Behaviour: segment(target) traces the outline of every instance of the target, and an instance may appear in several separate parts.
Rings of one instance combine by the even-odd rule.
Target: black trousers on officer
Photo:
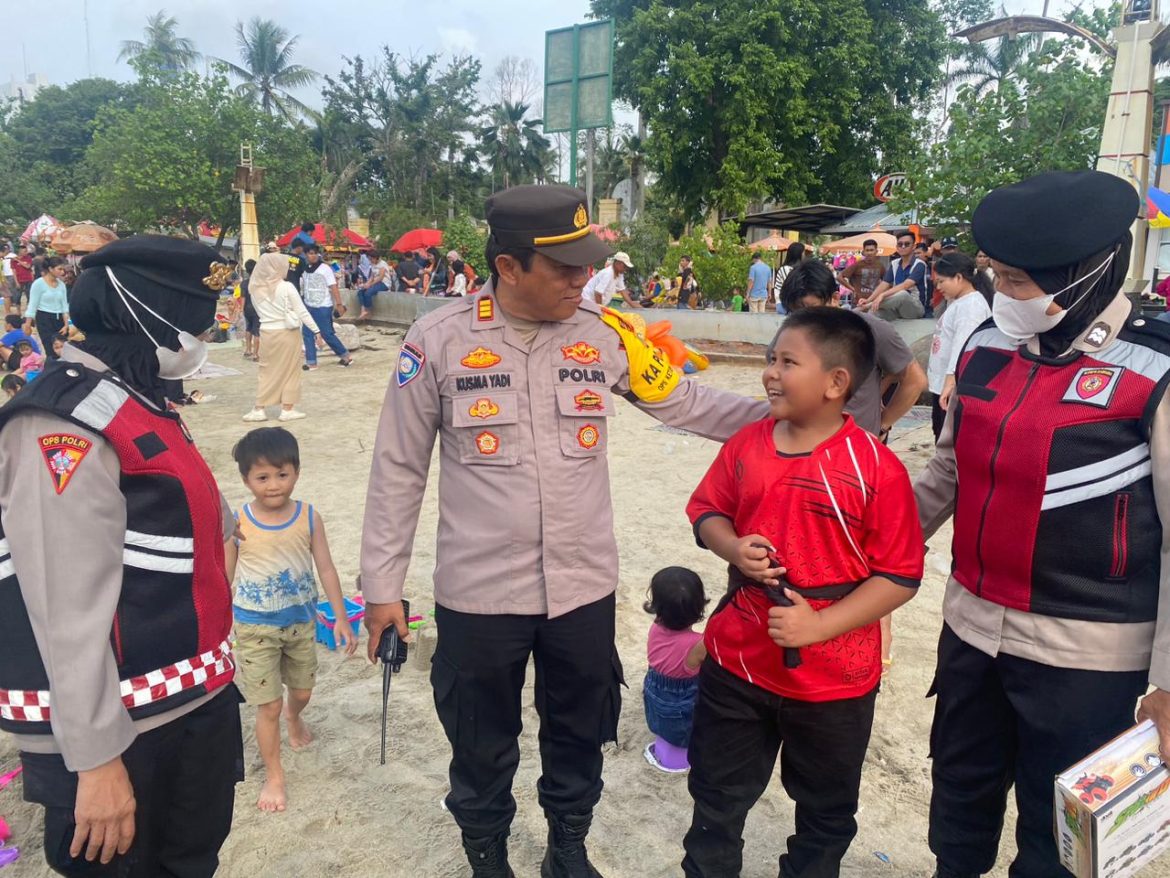
[[[945,624],[938,647],[938,666],[932,691],[938,696],[930,739],[933,788],[930,809],[929,844],[939,863],[959,874],[980,875],[991,870],[997,857],[1008,791],[1014,784],[1019,813],[1016,834],[1018,853],[1008,872],[1010,878],[1069,878],[1060,863],[1053,833],[1053,777],[1134,724],[1136,701],[1147,690],[1147,672],[1105,672],[1057,668],[1005,654],[993,658],[965,643]]]
[[[122,755],[136,798],[135,837],[129,852],[106,865],[69,854],[75,830],[74,809],[78,776],[68,771],[60,755],[22,753],[25,800],[45,806],[44,850],[48,865],[61,875],[109,878],[211,878],[219,864],[218,853],[231,828],[236,783],[243,779],[243,750],[238,691],[230,684],[222,694],[177,720],[139,735]]]
[[[612,595],[553,619],[532,615],[486,615],[461,613],[442,606],[436,606],[437,644],[431,674],[437,712],[452,749],[447,805],[466,836],[488,837],[508,829],[517,808],[511,790],[520,755],[518,739],[521,729],[521,695],[530,654],[535,662],[535,705],[540,718],[539,745],[543,773],[538,782],[538,799],[545,811],[560,815],[590,812],[601,796],[602,742],[616,739],[622,674],[615,647],[615,599]]]
[[[856,815],[861,774],[872,726],[877,689],[861,697],[825,702],[811,702],[782,697],[742,680],[709,659],[702,664],[689,753],[691,768],[688,787],[695,804],[692,824],[684,839],[683,873],[690,878],[738,878],[742,867],[743,831],[746,816],[768,786],[779,751],[781,784],[795,803],[795,832],[787,839],[787,851],[780,859],[780,878],[837,878],[841,861],[857,831]]]

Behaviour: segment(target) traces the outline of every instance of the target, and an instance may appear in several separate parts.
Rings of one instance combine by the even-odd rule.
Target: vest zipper
[[[1016,401],[1004,416],[1001,422],[989,463],[989,487],[981,512],[976,545],[976,552],[979,564],[979,574],[975,594],[981,597],[985,571],[983,556],[983,537],[989,505],[994,494],[996,478],[996,465],[1001,448],[1004,435],[1009,420],[1022,405],[1040,367],[1040,363],[1033,363],[1023,386]]]

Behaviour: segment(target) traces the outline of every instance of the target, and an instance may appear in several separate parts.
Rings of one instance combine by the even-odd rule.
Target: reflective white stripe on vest
[[[11,559],[9,544],[7,538],[0,538],[0,579],[8,578],[15,575],[15,569]]]
[[[120,692],[124,706],[129,709],[150,704],[203,684],[234,669],[230,643],[225,641],[214,649],[191,658],[120,682]],[[31,722],[45,722],[50,720],[50,691],[25,691],[0,689],[0,719]]]
[[[154,571],[172,573],[193,573],[193,557],[175,558],[145,553],[129,548],[125,548],[123,554],[123,562],[127,566]]]
[[[126,545],[152,550],[175,553],[194,553],[194,538],[171,537],[149,534],[127,530],[125,540]]]
[[[1148,459],[1143,462],[1108,478],[1045,495],[1040,509],[1045,510],[1062,507],[1094,498],[1108,495],[1151,474],[1151,463]]]
[[[1049,474],[1046,480],[1045,491],[1052,492],[1110,477],[1150,458],[1150,449],[1148,443],[1142,443],[1134,447],[1110,458],[1072,469]]]
[[[73,411],[73,416],[98,433],[103,431],[111,422],[128,399],[128,393],[110,381],[102,380]]]

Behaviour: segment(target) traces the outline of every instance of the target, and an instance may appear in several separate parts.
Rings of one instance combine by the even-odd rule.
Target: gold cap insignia
[[[584,204],[580,204],[577,209],[574,216],[573,221],[575,228],[581,229],[587,226],[588,222],[588,216]]]
[[[223,290],[227,285],[232,274],[232,269],[227,263],[219,262],[212,262],[209,266],[210,275],[202,279],[202,284],[210,289],[218,292]]]

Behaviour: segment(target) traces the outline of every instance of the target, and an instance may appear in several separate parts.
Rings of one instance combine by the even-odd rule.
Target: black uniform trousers
[[[930,809],[929,844],[939,863],[960,874],[980,875],[992,869],[997,857],[1008,791],[1014,783],[1019,815],[1016,832],[1018,855],[1009,868],[1009,878],[1069,878],[1060,863],[1053,832],[1054,777],[1134,724],[1136,702],[1147,690],[1147,672],[1106,672],[1058,668],[1008,655],[990,656],[965,643],[945,624],[938,647],[938,665],[932,692],[938,696],[930,738],[933,788]]]
[[[780,878],[837,878],[840,863],[857,831],[856,819],[861,774],[872,726],[877,688],[861,697],[821,702],[802,701],[777,695],[739,678],[709,659],[702,665],[689,752],[690,770],[688,785],[694,803],[693,822],[684,839],[683,873],[690,878],[738,878],[742,867],[743,829],[747,814],[768,786],[779,752],[781,784],[795,804],[795,832],[787,839],[787,852],[780,857]]]
[[[491,836],[508,829],[517,808],[510,789],[519,763],[519,736],[521,729],[521,695],[530,654],[535,662],[535,706],[540,719],[539,744],[543,773],[538,782],[538,800],[546,812],[558,815],[588,813],[601,798],[602,742],[616,740],[622,673],[615,646],[615,598],[613,594],[553,619],[540,615],[485,615],[458,612],[439,605],[435,614],[438,636],[431,674],[437,712],[451,746],[450,783],[446,804],[465,834],[474,838]]]
[[[60,314],[42,311],[38,310],[35,314],[34,323],[45,357],[50,360],[57,359],[58,355],[53,351],[53,340],[65,326],[64,320]]]
[[[46,806],[44,846],[47,863],[55,872],[68,876],[100,876],[104,878],[211,878],[219,864],[218,853],[231,828],[236,783],[243,780],[243,748],[239,706],[241,700],[235,685],[229,685],[224,692],[190,713],[163,726],[140,734],[122,755],[136,798],[135,837],[129,852],[105,865],[69,855],[75,829],[74,814],[78,776],[66,769],[61,755],[22,753],[25,800]]]

